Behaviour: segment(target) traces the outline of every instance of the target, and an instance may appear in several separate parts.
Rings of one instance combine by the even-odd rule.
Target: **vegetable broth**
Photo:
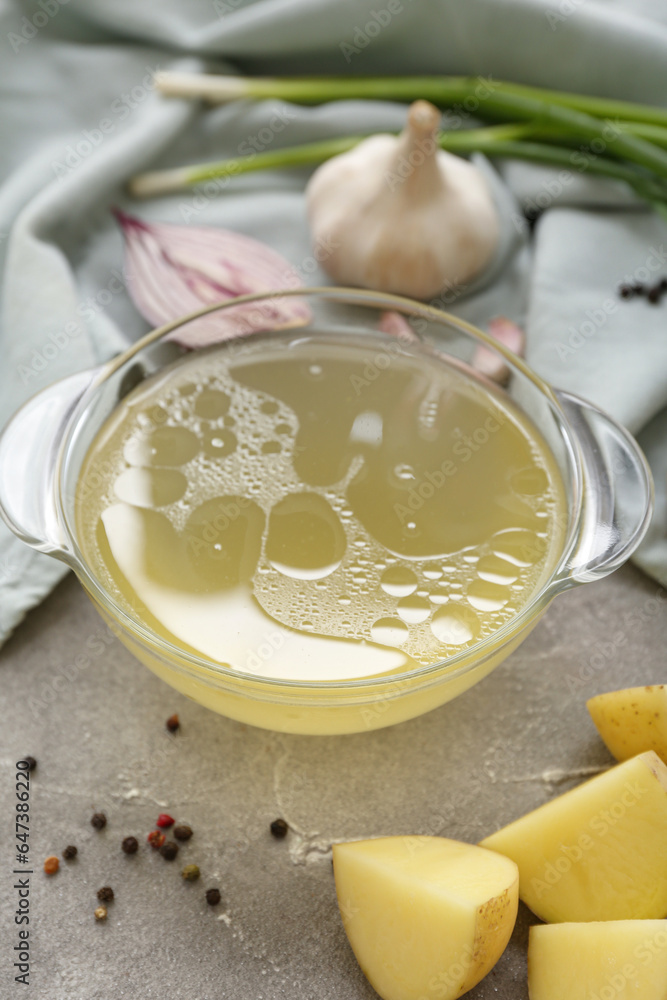
[[[390,340],[326,336],[296,338],[288,332],[188,354],[126,395],[97,436],[84,462],[77,490],[77,528],[85,559],[117,602],[169,642],[247,674],[289,679],[333,681],[400,672],[448,659],[494,633],[523,609],[552,570],[561,553],[564,492],[554,461],[542,436],[502,391],[478,380],[470,370],[418,346],[401,346]]]

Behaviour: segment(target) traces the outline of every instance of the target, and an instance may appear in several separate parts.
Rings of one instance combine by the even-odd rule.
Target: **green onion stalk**
[[[443,131],[438,140],[443,149],[462,155],[482,152],[491,157],[519,159],[621,181],[665,215],[667,207],[667,111],[656,107],[499,82],[491,79],[459,77],[315,78],[251,78],[179,73],[158,73],[154,83],[167,96],[199,98],[215,102],[277,98],[295,103],[315,104],[327,101],[359,98],[410,101],[422,98],[447,109],[493,123],[484,127]],[[139,198],[228,178],[253,171],[291,167],[310,167],[355,147],[366,135],[353,135],[214,162],[139,175],[130,181],[130,192]]]

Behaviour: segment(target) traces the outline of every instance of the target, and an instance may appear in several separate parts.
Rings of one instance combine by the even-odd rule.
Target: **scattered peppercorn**
[[[198,866],[194,864],[189,864],[184,867],[181,874],[184,879],[188,881],[196,881],[200,876],[200,870]]]
[[[160,849],[165,842],[165,835],[160,832],[160,831],[156,830],[150,832],[147,837],[147,841],[153,849]]]
[[[27,763],[28,767],[28,771],[31,772],[36,769],[37,763],[35,758],[31,756],[27,756],[22,759]]]
[[[174,714],[167,719],[165,724],[167,729],[170,733],[174,733],[178,730],[180,726],[180,722],[178,714]]]
[[[281,839],[285,837],[289,828],[287,823],[283,818],[279,818],[270,823],[270,831],[273,836],[278,839]]]
[[[192,828],[184,823],[179,825],[175,826],[172,832],[176,840],[183,841],[189,840],[193,834]]]
[[[128,855],[136,853],[138,849],[138,840],[133,836],[129,836],[124,838],[121,844],[122,851]]]
[[[663,291],[660,283],[658,283],[649,289],[646,296],[649,303],[654,304],[658,304],[662,297]]]
[[[618,291],[621,298],[628,299],[638,296],[643,296],[652,304],[658,304],[667,290],[667,277],[657,280],[653,286],[648,286],[642,282],[624,283],[619,286]]]
[[[98,906],[94,911],[94,916],[96,921],[100,922],[106,920],[108,913],[106,906]]]
[[[97,891],[97,898],[102,902],[109,902],[114,900],[114,892],[112,888],[108,886],[104,886]]]
[[[50,856],[45,859],[43,868],[45,873],[49,875],[52,875],[58,872],[59,868],[59,859],[55,856]]]
[[[160,848],[160,853],[165,860],[171,861],[175,859],[178,853],[179,849],[178,845],[172,841],[166,841]]]
[[[172,826],[176,822],[170,815],[162,813],[161,815],[160,813],[156,822],[157,827],[161,828],[166,829]]]
[[[92,826],[99,831],[105,827],[107,823],[107,819],[105,813],[94,813],[90,821]]]
[[[211,888],[206,891],[205,896],[207,904],[211,906],[214,906],[219,904],[221,900],[221,896],[220,891],[216,888]]]
[[[539,208],[532,208],[528,207],[524,209],[524,216],[528,224],[529,231],[532,233],[534,230],[537,222],[543,213],[543,210]]]
[[[77,855],[78,851],[77,847],[73,845],[69,845],[63,850],[62,855],[65,860],[70,860],[74,859]]]

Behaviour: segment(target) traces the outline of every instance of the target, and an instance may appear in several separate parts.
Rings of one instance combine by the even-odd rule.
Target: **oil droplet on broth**
[[[371,628],[371,638],[380,645],[399,646],[406,642],[409,636],[409,631],[407,626],[403,621],[392,618],[383,618],[375,622]]]
[[[129,394],[114,413],[89,452],[80,482],[101,482],[77,504],[81,542],[91,566],[127,609],[140,608],[154,630],[238,671],[274,677],[332,680],[399,672],[460,653],[503,626],[525,605],[559,554],[558,513],[564,506],[562,487],[549,452],[536,431],[500,392],[483,388],[472,379],[409,348],[371,382],[364,377],[377,346],[325,338],[293,341],[287,332],[282,339],[251,339],[229,356],[224,345],[185,357]]]
[[[113,486],[116,497],[121,500],[140,507],[156,508],[170,505],[183,497],[187,489],[187,480],[184,474],[178,470],[166,468],[146,468],[132,467],[121,473],[116,479]]]
[[[531,496],[539,496],[548,490],[549,484],[548,478],[544,470],[536,466],[532,466],[519,470],[512,475],[510,481],[511,487],[516,493]]]
[[[519,570],[516,565],[496,555],[489,555],[481,557],[477,565],[477,573],[480,578],[491,583],[502,584],[513,584],[518,578],[519,574]]]
[[[266,554],[272,566],[284,575],[303,580],[317,580],[330,575],[340,564],[346,548],[346,538],[342,526],[327,501],[318,494],[305,492],[287,497],[275,504],[271,511],[266,546]]]
[[[134,434],[127,442],[124,449],[124,457],[128,464],[142,467],[147,465],[173,467],[180,467],[195,457],[200,450],[200,442],[196,434],[184,427],[162,426],[147,434]]]
[[[431,608],[427,600],[414,594],[400,599],[397,605],[397,612],[401,619],[408,624],[417,624],[426,621],[429,617],[431,613]]]
[[[452,609],[442,609],[436,612],[431,622],[431,629],[434,635],[439,641],[448,646],[463,646],[477,638],[480,632],[480,622],[478,617],[470,610],[464,607],[457,607]]]
[[[233,453],[236,448],[238,443],[236,435],[231,431],[224,428],[220,428],[208,433],[203,436],[203,445],[202,450],[207,456],[215,458],[222,458]]]
[[[382,590],[389,595],[393,597],[404,597],[412,593],[417,589],[418,581],[414,572],[406,566],[392,566],[383,573],[380,583]]]
[[[223,416],[228,412],[231,402],[230,398],[226,393],[217,390],[205,389],[197,397],[194,404],[194,412],[199,416],[211,420],[216,420]]]
[[[491,612],[498,611],[505,606],[510,598],[510,593],[506,588],[484,580],[479,579],[473,581],[469,587],[466,596],[470,605],[478,611],[485,612]]]
[[[525,529],[511,528],[495,534],[491,540],[491,545],[494,555],[498,556],[518,567],[527,567],[533,565],[540,557],[545,548],[543,544],[540,548],[540,543],[535,532]]]

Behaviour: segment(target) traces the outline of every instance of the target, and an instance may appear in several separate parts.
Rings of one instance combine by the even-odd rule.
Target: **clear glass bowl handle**
[[[16,412],[0,435],[0,514],[13,532],[25,542],[40,551],[64,557],[66,553],[65,539],[58,518],[56,500],[56,477],[58,453],[64,431],[75,407],[100,370],[96,368],[77,373],[56,382],[33,397]]]
[[[635,550],[646,533],[653,509],[653,480],[646,458],[633,437],[605,413],[577,396],[557,389],[556,394],[578,439],[583,461],[582,507],[578,540],[557,581],[558,589],[602,578],[618,568]]]

